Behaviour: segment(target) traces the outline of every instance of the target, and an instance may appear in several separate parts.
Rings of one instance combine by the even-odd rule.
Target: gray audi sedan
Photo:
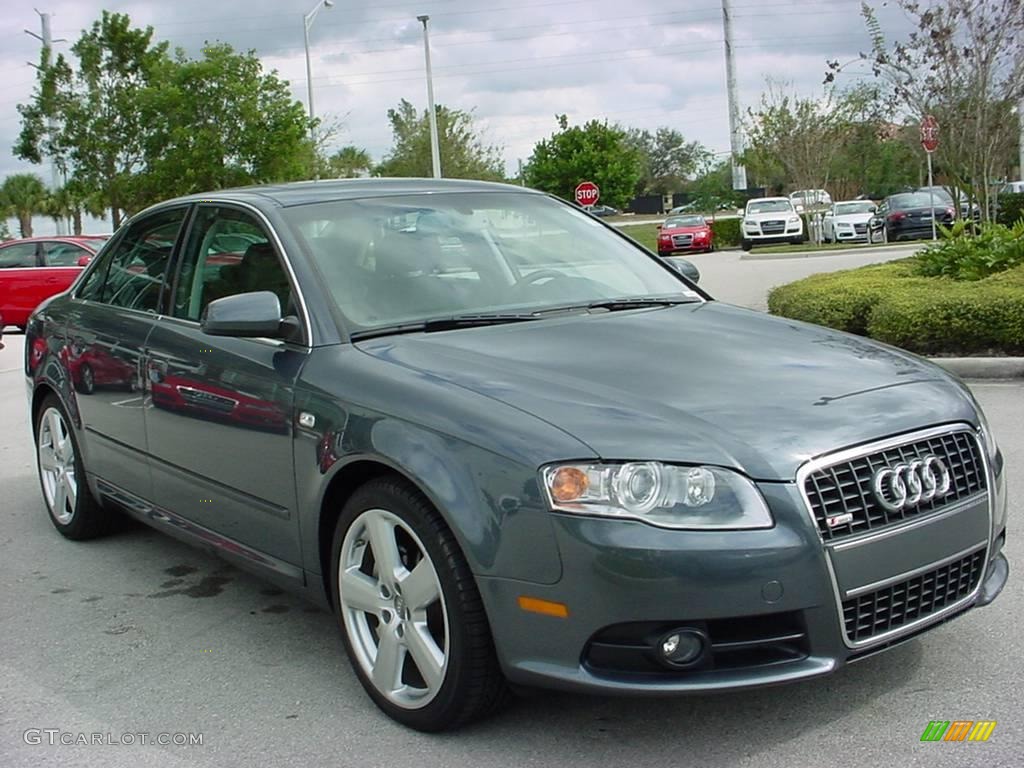
[[[126,513],[331,608],[358,679],[382,711],[425,732],[455,727],[496,709],[516,686],[634,695],[683,694],[770,685],[825,675],[994,600],[1009,576],[1003,549],[1007,509],[1004,461],[978,405],[960,380],[919,357],[861,338],[716,302],[678,268],[570,204],[519,187],[460,181],[356,180],[255,187],[173,199],[137,214],[113,237],[70,289],[39,307],[27,328],[25,369],[43,498],[53,525],[70,540],[95,537]]]

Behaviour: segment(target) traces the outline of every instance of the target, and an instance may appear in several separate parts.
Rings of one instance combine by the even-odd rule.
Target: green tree
[[[21,237],[33,237],[32,219],[33,215],[47,213],[47,207],[48,191],[39,176],[29,173],[11,174],[6,178],[0,191],[4,205],[18,220]]]
[[[870,63],[877,78],[889,88],[892,108],[909,124],[918,122],[925,113],[935,115],[940,127],[940,144],[935,156],[936,165],[954,186],[979,199],[984,217],[993,209],[987,200],[995,179],[1005,176],[1014,166],[1019,132],[1017,119],[1011,112],[1024,98],[1024,0],[937,0],[928,4],[915,0],[896,0],[896,4],[915,28],[905,39],[889,43],[874,10],[864,2],[861,9],[872,41],[871,52],[861,55]],[[831,78],[842,68],[837,62],[829,62]]]
[[[557,119],[560,130],[536,144],[524,170],[527,185],[570,200],[576,186],[585,179],[596,183],[601,191],[601,201],[613,206],[624,207],[634,195],[637,185],[643,174],[643,157],[635,147],[630,145],[627,133],[619,127],[594,119],[581,126],[569,126],[567,115],[558,115]]]
[[[239,53],[226,43],[205,45],[199,59],[189,59],[181,49],[162,63],[150,87],[141,97],[147,128],[143,146],[146,173],[139,186],[139,196],[147,203],[171,196],[254,183],[299,179],[310,177],[308,123],[302,104],[291,97],[288,87],[274,72],[266,73],[254,51]]]
[[[706,162],[709,152],[699,141],[687,142],[680,132],[668,127],[659,127],[653,134],[648,130],[630,129],[627,134],[627,143],[641,154],[643,161],[642,175],[635,194],[667,194],[682,191],[690,177]]]
[[[329,174],[335,178],[356,178],[368,175],[373,168],[373,163],[370,154],[365,150],[352,145],[348,145],[335,152],[328,160]]]
[[[119,226],[123,211],[137,209],[138,175],[145,167],[145,141],[149,133],[143,97],[167,59],[167,43],[153,43],[153,28],[133,29],[127,15],[104,11],[101,18],[72,46],[71,51],[78,63],[74,70],[62,54],[50,66],[48,50],[44,52],[32,103],[17,106],[22,118],[22,130],[15,148],[16,156],[39,163],[44,155],[52,157],[79,182],[102,193],[105,205],[110,209],[114,228]],[[56,126],[51,133],[48,126],[49,119]]]
[[[837,97],[833,89],[828,89],[822,99],[803,97],[789,92],[785,86],[770,82],[758,109],[749,111],[747,125],[748,149],[745,153],[744,162],[761,184],[767,187],[788,186],[800,189],[827,188],[832,175],[835,157],[851,135],[854,124],[855,101],[843,95]]]
[[[447,178],[498,180],[505,178],[500,148],[485,143],[476,126],[471,112],[436,105],[436,114],[442,175]],[[403,177],[428,177],[432,175],[431,145],[428,110],[418,113],[411,103],[402,98],[397,108],[388,110],[388,119],[392,126],[394,145],[383,161],[374,171],[377,176]]]
[[[688,188],[692,201],[699,210],[715,212],[723,205],[735,208],[742,206],[743,194],[732,189],[732,182],[731,161],[727,159],[716,162],[709,161],[705,163],[702,171]]]

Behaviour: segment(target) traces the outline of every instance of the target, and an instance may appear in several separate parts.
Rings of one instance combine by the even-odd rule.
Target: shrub
[[[918,273],[925,276],[946,276],[956,280],[975,281],[1020,265],[1024,263],[1024,218],[1011,227],[995,224],[986,225],[976,234],[970,234],[964,222],[958,220],[950,230],[944,230],[944,239],[925,247],[918,255]]]
[[[716,219],[711,222],[715,246],[719,248],[734,246],[738,246],[741,240],[740,223],[740,218],[732,218],[728,219]]]
[[[1008,193],[999,195],[998,200],[998,209],[997,222],[1005,226],[1012,226],[1024,218],[1024,193]]]
[[[769,296],[769,308],[772,313],[863,335],[922,354],[1018,354],[1024,352],[1024,265],[976,281],[959,281],[944,277],[924,277],[919,274],[920,265],[913,258],[849,271],[817,275],[774,289]]]

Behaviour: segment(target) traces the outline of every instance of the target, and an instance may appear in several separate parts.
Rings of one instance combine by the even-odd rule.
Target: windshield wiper
[[[542,319],[539,315],[524,313],[475,313],[436,318],[412,323],[393,325],[353,332],[349,337],[354,341],[384,336],[424,332],[434,332],[529,321]]]
[[[655,297],[626,297],[614,299],[608,299],[592,302],[585,306],[589,309],[605,309],[609,311],[615,311],[639,308],[669,306],[699,302],[700,298],[692,297]]]

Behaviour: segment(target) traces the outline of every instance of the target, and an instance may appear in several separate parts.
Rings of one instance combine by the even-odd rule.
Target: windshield
[[[890,208],[895,209],[928,208],[932,206],[931,196],[926,192],[919,192],[915,193],[906,193],[893,196],[890,200]],[[944,200],[937,192],[934,196],[934,204],[936,207],[945,205],[950,199]]]
[[[788,212],[792,211],[792,206],[788,200],[765,200],[763,201],[752,201],[747,204],[747,214]]]
[[[917,191],[928,198],[930,191],[938,201],[946,203],[951,203],[953,199],[951,193],[946,188],[939,186],[933,187],[925,187]]]
[[[613,299],[671,296],[700,299],[673,271],[584,212],[541,195],[509,192],[465,193],[460,192],[361,199],[310,204],[285,209],[282,214],[313,259],[339,311],[360,331],[468,314],[534,312]]]
[[[692,227],[705,226],[705,221],[703,217],[698,215],[693,216],[679,216],[668,219],[663,226],[665,228]]]
[[[874,208],[874,204],[869,201],[857,202],[853,202],[836,204],[835,209],[835,215],[840,216],[854,214],[864,214],[871,213]]]

